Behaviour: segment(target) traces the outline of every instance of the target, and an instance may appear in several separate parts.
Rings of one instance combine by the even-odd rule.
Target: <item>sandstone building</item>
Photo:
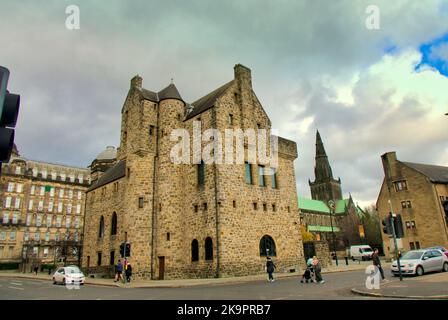
[[[278,171],[270,171],[259,163],[246,162],[235,164],[212,164],[201,161],[195,164],[173,164],[171,150],[176,143],[170,137],[174,129],[187,129],[192,144],[194,123],[200,123],[202,132],[212,127],[222,132],[226,129],[265,129],[270,132],[271,122],[252,89],[251,70],[241,65],[235,65],[234,70],[234,79],[194,102],[189,104],[185,102],[173,83],[157,93],[142,88],[142,78],[137,76],[132,79],[130,89],[123,105],[120,144],[113,166],[101,173],[87,192],[83,258],[83,267],[90,273],[107,272],[119,258],[119,246],[126,240],[131,246],[130,261],[133,265],[133,273],[140,278],[162,279],[235,276],[260,273],[264,272],[266,255],[272,256],[280,270],[298,269],[304,265],[296,195],[296,186],[293,162],[297,157],[296,143],[282,138],[278,139]],[[246,151],[252,145],[248,140],[243,144]],[[202,140],[202,146],[208,144]]]
[[[22,157],[15,148],[8,164],[2,164],[2,174],[0,178],[1,221],[0,232],[0,264],[10,263],[19,264],[26,270],[26,265],[39,264],[53,264],[63,260],[69,263],[75,263],[79,262],[85,207],[85,194],[90,181],[90,170],[31,160]]]
[[[433,246],[441,246],[448,247],[448,211],[445,211],[443,206],[448,199],[448,167],[399,161],[395,152],[389,152],[381,156],[385,175],[377,201],[377,208],[381,220],[385,218],[392,208],[393,212],[401,214],[405,236],[398,241],[398,248],[406,251]],[[394,252],[393,242],[388,235],[382,233],[386,255],[390,257]]]
[[[312,199],[303,198],[299,197],[298,202],[301,220],[302,225],[306,226],[307,231],[311,232],[317,241],[328,241],[330,250],[336,247],[336,250],[342,251],[351,245],[361,244],[364,233],[360,219],[364,213],[354,202],[351,195],[344,200],[342,196],[341,179],[334,180],[332,170],[319,131],[316,132],[315,178],[314,182],[309,181]],[[334,208],[330,208],[329,201],[334,201]],[[333,243],[333,239],[332,226],[335,238]]]

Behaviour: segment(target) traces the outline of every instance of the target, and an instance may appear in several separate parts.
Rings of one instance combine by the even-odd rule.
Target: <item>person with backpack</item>
[[[276,268],[276,266],[270,257],[267,257],[266,268],[266,270],[268,274],[268,281],[270,282],[274,282],[274,279],[273,274]]]

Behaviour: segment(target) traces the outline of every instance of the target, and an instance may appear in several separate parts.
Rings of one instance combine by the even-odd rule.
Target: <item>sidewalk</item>
[[[106,286],[128,288],[177,288],[182,287],[218,285],[232,284],[266,280],[267,274],[259,274],[261,275],[256,275],[237,277],[216,278],[204,279],[187,279],[165,280],[133,280],[130,284],[116,283],[112,279],[92,278],[86,277],[85,284],[90,285]],[[52,281],[52,276],[47,273],[39,273],[37,276],[31,273],[9,272],[0,272],[0,278],[17,278],[48,281]],[[339,272],[343,272],[359,270],[365,270],[366,266],[372,263],[356,263],[346,266],[345,263],[338,266],[332,266],[328,268],[323,268],[321,273],[325,274]],[[275,278],[278,279],[293,277],[297,277],[298,278],[302,276],[303,271],[290,273],[275,273]]]
[[[351,290],[353,293],[365,296],[392,298],[415,299],[448,299],[448,273],[442,273],[436,273],[420,276],[422,277],[403,277],[403,281],[400,281],[399,278],[394,278],[390,282],[382,283],[380,289],[368,289],[364,286],[356,287]]]

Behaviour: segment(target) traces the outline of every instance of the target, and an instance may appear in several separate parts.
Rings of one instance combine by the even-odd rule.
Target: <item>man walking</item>
[[[270,282],[274,282],[273,273],[276,267],[276,265],[275,265],[270,257],[267,257],[266,268],[266,270],[268,274],[268,281]]]
[[[382,280],[385,280],[384,272],[382,268],[380,259],[378,253],[379,252],[377,248],[375,248],[374,253],[372,255],[372,261],[374,266],[379,269],[381,276]]]
[[[120,280],[123,280],[122,276],[123,266],[120,259],[119,261],[118,259],[118,262],[116,266],[115,267],[116,276],[114,282],[116,282]]]

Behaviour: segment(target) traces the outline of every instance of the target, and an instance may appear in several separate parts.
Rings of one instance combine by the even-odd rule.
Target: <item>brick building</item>
[[[297,143],[282,138],[278,138],[278,169],[269,171],[259,163],[244,162],[235,164],[212,164],[202,161],[195,164],[173,164],[171,151],[176,142],[170,138],[174,129],[186,129],[192,142],[194,123],[200,123],[202,132],[212,127],[222,132],[226,129],[266,129],[270,135],[271,122],[252,89],[251,70],[241,65],[236,65],[234,69],[234,79],[191,104],[185,102],[173,83],[159,92],[153,92],[142,88],[142,77],[136,76],[131,81],[131,86],[122,109],[121,137],[116,159],[112,167],[101,173],[97,181],[89,189],[87,193],[83,259],[83,265],[90,273],[107,272],[118,259],[120,244],[125,241],[130,242],[133,271],[137,277],[156,279],[220,277],[263,273],[267,254],[273,257],[280,270],[286,271],[303,267],[303,253],[296,196],[296,186],[293,162],[297,157]],[[250,141],[244,141],[245,152],[252,146]],[[202,139],[202,147],[208,145]]]
[[[61,260],[74,263],[78,262],[82,236],[83,223],[85,208],[85,193],[90,183],[90,170],[31,160],[21,157],[16,147],[8,164],[2,164],[2,173],[0,179],[1,222],[0,231],[0,263],[39,264],[52,264]],[[22,265],[25,271],[27,266]]]
[[[448,167],[399,161],[395,152],[389,152],[381,156],[385,175],[377,201],[377,207],[380,219],[384,219],[391,210],[391,206],[394,213],[401,213],[405,236],[398,241],[398,248],[406,251],[438,245],[448,247],[448,216],[443,207],[443,203],[448,199]],[[391,239],[383,233],[384,248],[387,256],[393,254],[394,248]]]

